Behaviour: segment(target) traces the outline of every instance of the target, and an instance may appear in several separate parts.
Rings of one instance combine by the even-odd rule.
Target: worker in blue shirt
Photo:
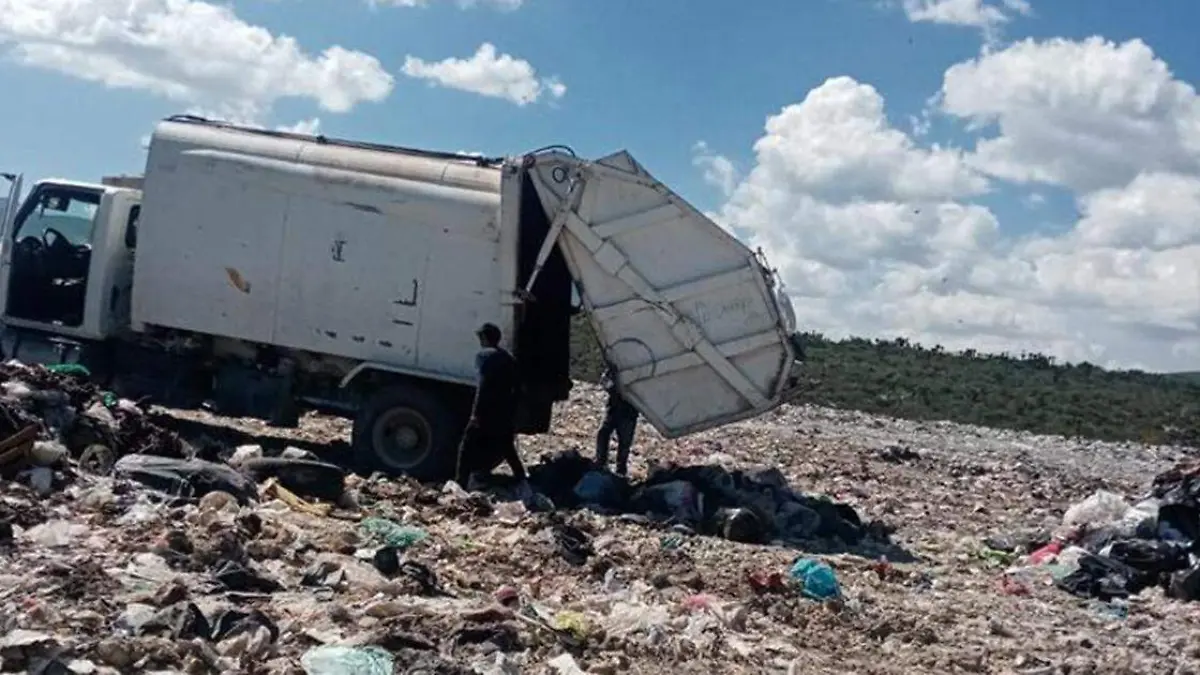
[[[459,447],[456,480],[464,489],[470,489],[468,482],[473,474],[490,472],[501,460],[508,464],[515,478],[519,479],[522,496],[529,492],[527,474],[516,447],[516,420],[520,390],[516,359],[500,345],[502,335],[499,327],[486,322],[477,332],[481,348],[475,359],[478,381],[469,421]]]

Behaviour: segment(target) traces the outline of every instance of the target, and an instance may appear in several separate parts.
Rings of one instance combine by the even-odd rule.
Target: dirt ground
[[[0,558],[0,597],[9,637],[0,642],[6,672],[34,647],[11,639],[15,628],[35,632],[23,642],[57,641],[73,671],[192,672],[301,672],[301,655],[318,645],[357,642],[388,647],[396,673],[571,673],[574,666],[553,659],[566,653],[582,672],[607,673],[1144,673],[1200,673],[1200,603],[1182,603],[1151,588],[1122,607],[1078,599],[1053,587],[1048,576],[1029,576],[1026,595],[1000,584],[1006,564],[986,554],[983,538],[1055,526],[1070,505],[1103,488],[1137,499],[1157,474],[1196,450],[1080,442],[940,423],[915,423],[818,408],[786,407],[758,419],[676,441],[662,440],[645,422],[640,426],[631,471],[643,476],[654,462],[779,468],[797,490],[828,495],[893,528],[892,547],[868,543],[851,550],[742,544],[706,536],[681,536],[625,518],[576,511],[564,518],[591,536],[596,554],[584,565],[573,565],[556,552],[552,534],[555,515],[527,512],[518,502],[386,479],[353,478],[349,484],[363,512],[422,529],[429,536],[408,550],[408,559],[423,563],[454,598],[420,596],[410,582],[384,578],[371,564],[362,524],[348,517],[309,515],[276,500],[240,508],[229,504],[159,507],[107,479],[83,476],[61,491],[40,499],[10,483],[0,503],[41,512]],[[188,597],[209,617],[223,606],[259,609],[280,631],[273,644],[257,629],[214,646],[170,637],[124,637],[113,625]],[[312,415],[294,433],[192,411],[159,411],[160,418],[194,441],[309,447],[330,459],[345,451],[346,422]],[[582,384],[556,414],[555,433],[521,440],[525,461],[573,447],[590,456],[602,400],[596,389]],[[786,571],[799,556],[820,558],[834,567],[844,599],[821,604],[787,592],[756,594],[746,575]],[[271,594],[213,594],[195,561],[205,555],[228,556],[230,548],[285,589]],[[511,588],[539,614],[533,618],[496,606],[492,595],[503,586]],[[340,581],[305,586],[300,578],[324,562],[341,569]],[[163,566],[181,548],[192,563]],[[47,522],[63,523],[52,537],[43,530]],[[251,513],[258,531],[246,534]]]

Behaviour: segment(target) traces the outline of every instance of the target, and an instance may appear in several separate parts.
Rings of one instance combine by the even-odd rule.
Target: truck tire
[[[436,395],[413,386],[395,385],[379,390],[370,396],[355,418],[353,433],[353,445],[357,462],[363,470],[407,475],[422,481],[446,480],[452,476],[456,459],[456,445],[461,431],[449,409]]]

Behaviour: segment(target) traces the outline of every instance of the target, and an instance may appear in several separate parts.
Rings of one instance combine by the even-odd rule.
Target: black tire
[[[359,410],[354,422],[353,443],[356,460],[361,468],[368,471],[380,471],[394,475],[407,475],[422,481],[441,481],[452,477],[457,457],[457,444],[462,432],[450,408],[438,395],[410,385],[394,385],[374,392]]]
[[[303,498],[313,498],[336,503],[344,492],[345,471],[339,466],[319,461],[279,458],[258,458],[246,460],[238,468],[258,484],[273,477],[285,488]]]

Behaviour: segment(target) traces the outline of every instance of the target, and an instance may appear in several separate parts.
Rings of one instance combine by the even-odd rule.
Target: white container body
[[[501,253],[500,169],[479,167],[467,162],[340,146],[205,125],[167,121],[159,125],[150,144],[135,270],[133,323],[155,325],[377,363],[447,381],[473,382],[473,354],[479,349],[475,331],[485,321],[497,323],[510,335],[511,317],[500,297],[512,287],[515,263]]]

